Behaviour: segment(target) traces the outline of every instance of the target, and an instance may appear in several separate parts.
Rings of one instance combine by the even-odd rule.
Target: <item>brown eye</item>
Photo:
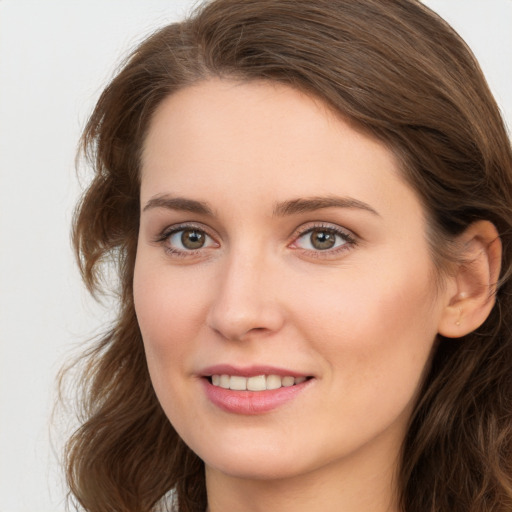
[[[322,250],[331,249],[336,243],[336,233],[323,229],[315,229],[310,232],[310,242],[312,247],[318,250]]]
[[[194,229],[186,229],[182,231],[181,238],[181,242],[183,246],[187,249],[193,250],[202,248],[205,243],[205,236],[204,232]]]
[[[170,234],[166,235],[162,238],[168,250],[175,254],[180,253],[186,254],[193,251],[216,247],[219,245],[204,231],[202,229],[192,226],[188,227],[178,228]]]
[[[292,246],[312,252],[324,252],[332,254],[338,249],[348,248],[355,245],[356,242],[349,232],[335,226],[331,227],[318,226],[304,231],[296,240]]]

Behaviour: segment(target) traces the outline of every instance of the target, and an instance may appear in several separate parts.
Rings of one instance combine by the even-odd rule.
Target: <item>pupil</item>
[[[335,234],[329,232],[324,230],[314,230],[311,235],[311,242],[313,247],[320,250],[324,250],[332,248],[335,244]]]
[[[196,249],[201,248],[204,244],[204,235],[202,232],[195,230],[184,230],[182,234],[181,239],[183,246],[189,249]]]

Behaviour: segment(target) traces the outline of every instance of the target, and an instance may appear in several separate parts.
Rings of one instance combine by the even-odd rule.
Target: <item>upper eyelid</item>
[[[358,235],[353,231],[349,229],[334,223],[321,221],[306,223],[295,229],[290,238],[293,239],[297,238],[307,233],[316,229],[320,229],[331,230],[338,233],[344,234],[352,238],[358,238]]]
[[[354,232],[351,230],[334,223],[322,221],[313,221],[301,224],[300,226],[294,229],[290,237],[299,236],[302,234],[314,229],[330,229],[334,231],[338,231],[356,236]],[[161,234],[171,233],[185,229],[196,228],[203,231],[211,236],[212,229],[200,222],[192,221],[186,221],[167,226],[161,230]]]
[[[158,235],[162,239],[168,238],[172,234],[183,230],[190,229],[196,229],[203,232],[213,239],[217,238],[210,232],[213,231],[203,224],[199,222],[181,222],[181,223],[170,225],[161,230]]]

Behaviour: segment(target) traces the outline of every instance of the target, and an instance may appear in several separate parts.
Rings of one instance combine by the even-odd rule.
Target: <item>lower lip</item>
[[[256,391],[238,391],[227,389],[211,384],[208,379],[202,379],[207,398],[215,405],[226,412],[244,415],[255,415],[269,412],[289,402],[295,398],[307,387],[308,387],[313,379],[309,379],[299,384],[287,387],[283,387],[274,390]]]

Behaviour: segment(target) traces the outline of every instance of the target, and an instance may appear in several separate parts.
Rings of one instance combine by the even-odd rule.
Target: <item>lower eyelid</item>
[[[169,226],[160,231],[155,238],[156,241],[164,241],[174,234],[181,231],[190,230],[196,230],[202,232],[210,238],[215,239],[210,234],[208,230],[203,227],[199,225],[193,224],[177,224],[179,225]]]

